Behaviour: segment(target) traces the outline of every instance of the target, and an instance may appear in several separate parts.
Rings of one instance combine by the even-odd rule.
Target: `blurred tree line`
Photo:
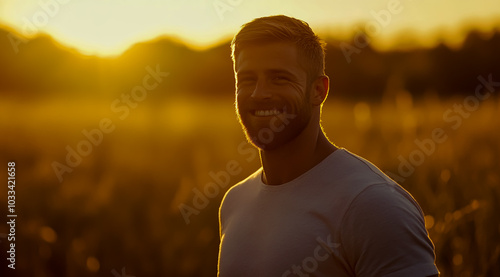
[[[159,65],[162,71],[171,72],[168,81],[162,83],[161,89],[165,97],[176,94],[182,94],[218,96],[232,96],[234,84],[230,55],[229,40],[212,48],[201,51],[194,50],[182,43],[166,37],[136,44],[118,57],[108,58],[81,55],[75,50],[60,46],[57,42],[47,35],[41,35],[32,39],[26,39],[6,29],[0,29],[0,94],[34,98],[51,96],[62,97],[87,96],[91,97],[117,95],[129,91],[140,82],[146,73],[145,67]],[[500,30],[486,35],[478,31],[471,31],[459,49],[452,49],[442,43],[433,48],[417,48],[410,51],[394,50],[382,52],[374,50],[368,42],[364,48],[357,47],[355,40],[342,42],[331,38],[326,39],[327,45],[326,67],[332,82],[332,91],[337,97],[376,100],[380,99],[387,90],[402,89],[409,91],[416,98],[427,93],[436,93],[444,97],[454,94],[467,94],[474,90],[478,83],[477,76],[500,75]],[[346,45],[357,48],[355,52],[346,51]]]

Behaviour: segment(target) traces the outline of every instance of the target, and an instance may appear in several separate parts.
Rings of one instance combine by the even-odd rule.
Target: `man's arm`
[[[422,213],[418,205],[408,193],[399,186],[388,184],[377,184],[369,187],[359,194],[352,202],[343,220],[343,226],[341,237],[344,253],[356,276],[413,276],[417,277],[438,276],[439,273],[435,264],[434,247],[427,233]]]

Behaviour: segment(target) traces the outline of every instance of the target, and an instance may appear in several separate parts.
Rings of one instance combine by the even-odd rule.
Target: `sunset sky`
[[[395,38],[410,40],[416,38],[421,45],[432,45],[440,35],[451,44],[459,42],[470,26],[486,31],[500,27],[500,0],[353,0],[349,1],[343,0],[278,1],[268,0],[22,0],[1,0],[0,5],[0,24],[13,28],[25,36],[31,36],[38,32],[48,33],[65,45],[73,47],[86,54],[109,55],[116,55],[127,49],[133,43],[150,39],[163,35],[172,35],[196,47],[207,47],[232,36],[242,24],[254,18],[274,14],[285,14],[305,20],[322,35],[330,33],[343,38],[357,30],[355,26],[360,26],[363,30],[367,23],[371,23],[370,28],[378,28],[374,34],[375,46],[386,47],[393,44]]]

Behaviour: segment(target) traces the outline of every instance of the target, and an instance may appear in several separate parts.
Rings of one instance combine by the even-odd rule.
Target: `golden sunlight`
[[[375,46],[382,48],[394,46],[395,41],[415,42],[419,45],[430,46],[441,38],[452,44],[460,44],[465,28],[476,27],[488,31],[500,25],[500,3],[496,0],[464,1],[443,1],[377,0],[365,1],[361,4],[353,2],[316,0],[312,1],[287,1],[286,5],[262,0],[194,0],[190,1],[130,0],[83,1],[77,0],[28,0],[24,1],[4,0],[0,5],[0,22],[15,29],[21,34],[29,37],[39,33],[48,33],[63,44],[75,48],[85,54],[108,55],[118,55],[134,43],[165,35],[176,37],[196,48],[205,48],[229,38],[245,22],[257,17],[275,14],[285,14],[303,19],[311,24],[314,29],[330,33],[337,36],[342,33],[351,35],[360,29],[372,35]]]

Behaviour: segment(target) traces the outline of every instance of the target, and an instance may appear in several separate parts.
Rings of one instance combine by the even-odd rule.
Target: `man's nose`
[[[271,98],[272,94],[269,88],[265,82],[263,81],[258,81],[252,94],[251,97],[255,99],[266,99]]]

